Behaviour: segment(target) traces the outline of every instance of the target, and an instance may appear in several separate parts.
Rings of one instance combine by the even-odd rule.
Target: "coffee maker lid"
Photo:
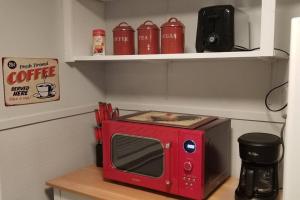
[[[238,141],[240,144],[252,146],[276,146],[282,143],[280,137],[277,136],[272,134],[266,133],[252,132],[254,133],[248,133],[243,135],[238,138]]]

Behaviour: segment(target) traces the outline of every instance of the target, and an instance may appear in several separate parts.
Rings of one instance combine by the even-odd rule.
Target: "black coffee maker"
[[[281,141],[279,137],[271,134],[263,133],[247,133],[238,138],[240,155],[242,162],[239,184],[235,192],[235,200],[275,200],[278,194],[278,159]]]

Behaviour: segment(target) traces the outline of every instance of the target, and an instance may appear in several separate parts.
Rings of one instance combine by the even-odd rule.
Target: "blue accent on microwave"
[[[184,148],[186,152],[191,153],[195,152],[196,148],[196,144],[191,140],[188,140],[184,142]]]

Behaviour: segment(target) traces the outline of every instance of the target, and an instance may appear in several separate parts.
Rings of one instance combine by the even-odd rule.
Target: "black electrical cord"
[[[261,48],[259,47],[255,48],[249,50],[251,51],[258,50]]]
[[[284,50],[278,48],[274,48],[274,49],[282,52],[287,54],[289,57],[290,53]]]
[[[282,149],[282,154],[280,160],[279,158],[279,163],[281,163],[283,161],[285,152],[284,136],[284,132],[286,124],[286,123],[285,121],[281,129],[280,134]]]
[[[251,49],[238,45],[234,45],[234,50],[243,51],[252,51],[260,49],[260,47],[255,48]]]
[[[288,82],[287,80],[286,82],[285,82],[280,85],[276,87],[275,87],[269,91],[265,97],[265,105],[268,110],[273,112],[277,112],[281,111],[287,107],[287,104],[286,104],[280,108],[278,109],[272,109],[268,104],[268,99],[272,92],[281,87],[289,83]]]
[[[269,91],[265,98],[265,105],[269,111],[276,112],[278,112],[286,108],[287,106],[287,104],[286,104],[282,107],[278,109],[273,109],[269,107],[268,102],[268,98],[274,90],[275,90],[287,84],[289,82],[286,82],[274,88]],[[260,47],[255,48],[251,49],[249,49],[245,47],[238,45],[234,45],[234,50],[247,51],[252,51],[260,49]],[[290,55],[289,52],[286,51],[278,48],[274,48],[274,50],[276,50],[286,53],[288,55]]]
[[[280,132],[280,136],[282,148],[282,152],[281,157],[278,162],[279,163],[281,163],[283,161],[285,153],[284,137],[284,132],[286,124],[286,121],[285,121],[282,127]],[[283,187],[280,187],[276,190],[283,190]]]
[[[251,51],[249,49],[242,46],[236,45],[234,45],[234,50],[248,51]]]
[[[241,51],[252,51],[260,49],[260,47],[255,48],[251,49],[238,45],[234,45],[234,50]],[[288,55],[289,56],[290,55],[289,52],[286,51],[278,48],[274,48],[274,50],[280,51]]]

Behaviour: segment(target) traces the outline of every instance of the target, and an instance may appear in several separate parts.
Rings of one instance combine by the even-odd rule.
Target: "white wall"
[[[98,0],[80,0],[76,1],[73,1],[72,8],[73,13],[72,14],[72,32],[73,36],[72,40],[73,48],[73,56],[91,55],[92,49],[92,30],[100,28],[106,30],[104,19],[104,7],[102,2]],[[106,34],[110,34],[108,31]]]
[[[58,58],[60,62],[59,71],[61,93],[61,97],[60,101],[22,106],[9,107],[5,107],[3,102],[4,96],[3,92],[0,92],[0,110],[0,130],[7,128],[32,122],[65,116],[66,114],[71,115],[91,111],[95,104],[104,96],[103,73],[103,68],[98,64],[72,65],[70,66],[62,61],[63,51],[63,35],[62,0],[56,0],[49,1],[45,0],[27,0],[23,1],[13,0],[0,0],[0,25],[1,23],[0,52],[0,56],[23,57],[43,57]],[[3,91],[3,83],[1,79],[0,84],[0,91]],[[0,70],[0,76],[2,80],[2,70]]]
[[[264,103],[264,98],[268,90],[278,83],[282,78],[282,74],[274,74],[275,65],[258,60],[259,61],[229,61],[183,62],[157,63],[112,63],[106,65],[106,74],[107,100],[117,103],[121,108],[132,109],[154,109],[202,114],[214,115],[239,119],[270,121],[278,122],[282,121],[280,113],[276,114],[267,112]],[[272,106],[278,107],[278,101],[273,99]],[[283,64],[287,64],[286,60]]]
[[[94,115],[90,113],[95,107],[96,103],[104,98],[104,84],[103,80],[104,70],[99,64],[69,65],[61,61],[64,51],[63,47],[62,0],[0,0],[0,23],[1,27],[0,40],[0,55],[18,57],[43,57],[58,58],[60,62],[60,76],[61,97],[60,101],[11,107],[5,107],[2,80],[2,70],[0,70],[0,199],[7,200],[48,200],[44,191],[46,187],[45,182],[49,179],[56,177],[74,169],[94,163],[94,135],[93,131]]]
[[[2,191],[2,200],[48,200],[44,189],[48,188],[45,184],[46,181],[62,175],[73,170],[95,163],[94,154],[94,131],[93,133],[94,118],[94,114],[86,114],[67,118],[45,122],[4,131],[0,131],[0,168]]]
[[[289,50],[290,46],[290,38],[291,22],[291,18],[295,17],[300,16],[300,2],[297,0],[277,0],[278,4],[276,14],[276,24],[275,47],[280,48],[287,50]]]

